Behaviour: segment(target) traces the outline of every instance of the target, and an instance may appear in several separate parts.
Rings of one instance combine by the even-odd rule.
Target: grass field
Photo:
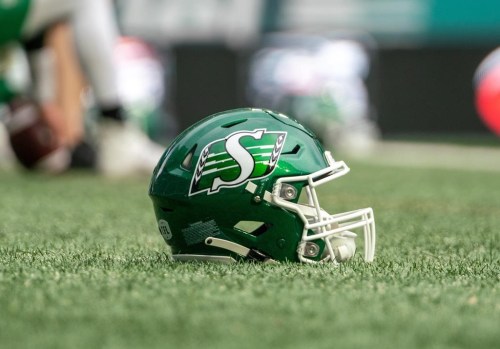
[[[269,265],[247,264],[226,265],[204,264],[178,264],[169,261],[167,248],[156,229],[151,205],[147,196],[148,178],[112,181],[83,173],[76,173],[56,178],[5,171],[0,173],[0,348],[336,348],[500,348],[500,171],[451,168],[407,167],[358,161],[350,163],[352,170],[349,175],[331,184],[321,198],[326,209],[332,212],[369,206],[374,207],[377,224],[378,240],[376,259],[372,265],[363,264],[360,257],[338,268],[327,265],[310,266],[291,264]]]

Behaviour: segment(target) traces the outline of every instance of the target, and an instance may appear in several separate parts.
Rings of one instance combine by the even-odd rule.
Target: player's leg
[[[30,5],[26,19],[22,29],[22,36],[25,38],[30,38],[45,30],[53,24],[59,21],[69,18],[74,11],[77,0],[31,0]]]
[[[156,145],[129,123],[125,123],[118,90],[116,72],[113,57],[114,47],[117,41],[118,33],[111,2],[106,0],[74,0],[65,2],[61,0],[34,0],[35,2],[29,17],[24,33],[27,37],[32,36],[45,25],[49,25],[60,18],[69,18],[72,27],[79,60],[82,64],[86,76],[89,81],[95,96],[102,120],[100,124],[101,133],[100,140],[99,168],[106,174],[117,175],[127,174],[131,172],[151,172],[164,148]],[[46,74],[47,69],[42,69],[38,75]],[[43,87],[41,90],[46,92],[52,89]],[[57,11],[51,12],[57,6]]]
[[[71,168],[95,168],[97,156],[94,147],[90,138],[85,131],[85,115],[84,108],[81,101],[87,83],[83,75],[79,60],[74,49],[72,31],[67,22],[54,25],[48,33],[46,40],[46,45],[53,53],[55,64],[54,74],[55,76],[55,103],[60,109],[63,116],[62,121],[64,142],[71,150]]]
[[[72,18],[72,24],[75,40],[75,44],[86,74],[94,93],[98,106],[104,109],[111,109],[120,106],[120,99],[118,91],[116,71],[113,59],[113,51],[118,39],[118,30],[114,15],[112,3],[108,0],[81,0],[77,2],[77,7]]]
[[[28,57],[31,81],[31,89],[28,94],[24,94],[9,103],[11,118],[8,124],[11,142],[19,161],[28,168],[41,168],[50,172],[59,172],[64,170],[69,166],[71,154],[70,146],[65,136],[65,116],[56,101],[56,71],[54,58],[52,50],[47,45],[46,38],[52,27],[57,23],[70,17],[74,10],[75,1],[55,0],[31,0],[18,40],[22,43]],[[31,122],[20,122],[25,119]]]
[[[150,173],[159,159],[164,148],[152,142],[136,127],[125,121],[125,117],[122,107],[118,88],[116,67],[114,61],[114,49],[118,39],[118,30],[111,1],[103,0],[82,0],[77,3],[77,8],[72,19],[76,46],[100,110],[101,118],[100,124],[98,168],[106,175],[119,176],[137,172]]]
[[[70,29],[66,23],[61,23],[52,27],[47,36],[46,44],[53,53],[55,60],[55,101],[60,107],[64,116],[64,137],[68,145],[72,147],[76,146],[84,139],[85,133],[84,129],[83,110],[81,99],[86,83],[77,58],[73,48],[73,37]]]
[[[47,29],[59,21],[66,20],[70,21],[74,36],[74,41],[80,61],[96,96],[99,106],[116,107],[120,104],[113,60],[113,51],[118,35],[118,31],[114,16],[111,0],[31,0],[29,11],[22,29],[22,37],[24,41],[30,42],[32,46],[37,45],[42,49],[44,42],[44,34]]]

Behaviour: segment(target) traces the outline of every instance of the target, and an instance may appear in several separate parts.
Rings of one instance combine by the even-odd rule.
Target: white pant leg
[[[113,60],[113,50],[118,37],[118,30],[113,11],[113,6],[110,0],[33,0],[23,30],[23,36],[29,38],[55,21],[67,19],[72,24],[74,40],[79,58],[86,76],[90,83],[93,90],[99,106],[116,106],[120,104],[115,66]]]
[[[77,0],[31,0],[30,8],[22,30],[23,37],[28,38],[36,34],[41,30],[45,29],[49,25],[59,20],[70,18],[74,11]]]
[[[113,11],[113,6],[110,0],[79,0],[72,21],[77,50],[88,79],[92,87],[99,106],[115,106],[120,104],[117,81],[117,75],[113,57],[113,53],[118,37],[118,30]]]

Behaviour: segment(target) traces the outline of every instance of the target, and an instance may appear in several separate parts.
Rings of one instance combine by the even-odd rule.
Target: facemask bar
[[[325,183],[347,174],[350,169],[343,161],[335,161],[329,151],[324,153],[329,166],[316,172],[303,176],[283,177],[278,179],[273,189],[272,198],[274,204],[298,214],[301,219],[304,223],[304,227],[301,240],[298,247],[298,257],[302,262],[311,263],[316,261],[304,256],[306,244],[308,242],[321,239],[325,242],[327,252],[326,256],[320,261],[326,261],[330,260],[336,264],[334,252],[330,239],[331,237],[349,234],[352,229],[363,228],[364,234],[364,258],[366,262],[372,262],[374,258],[375,248],[375,228],[373,211],[371,208],[367,208],[331,215],[321,209],[315,188]],[[305,187],[308,200],[308,205],[299,204],[288,201],[280,196],[282,185],[285,183],[292,183],[294,182],[308,182],[307,186]],[[317,232],[312,235],[307,235],[310,230]]]

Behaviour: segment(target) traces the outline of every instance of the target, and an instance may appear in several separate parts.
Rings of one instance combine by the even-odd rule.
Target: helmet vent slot
[[[189,170],[191,169],[193,164],[192,163],[194,153],[197,147],[197,144],[195,144],[188,153],[182,162],[182,164],[181,164],[184,169]]]
[[[271,225],[263,222],[257,221],[239,221],[234,227],[234,228],[243,232],[254,236],[258,236],[264,233],[268,230]]]
[[[299,144],[296,144],[292,150],[288,151],[286,151],[282,152],[282,155],[296,155],[299,151],[301,147]]]
[[[230,122],[221,126],[223,128],[230,128],[239,124],[243,123],[248,120],[245,118],[246,119],[241,119],[233,121]]]

